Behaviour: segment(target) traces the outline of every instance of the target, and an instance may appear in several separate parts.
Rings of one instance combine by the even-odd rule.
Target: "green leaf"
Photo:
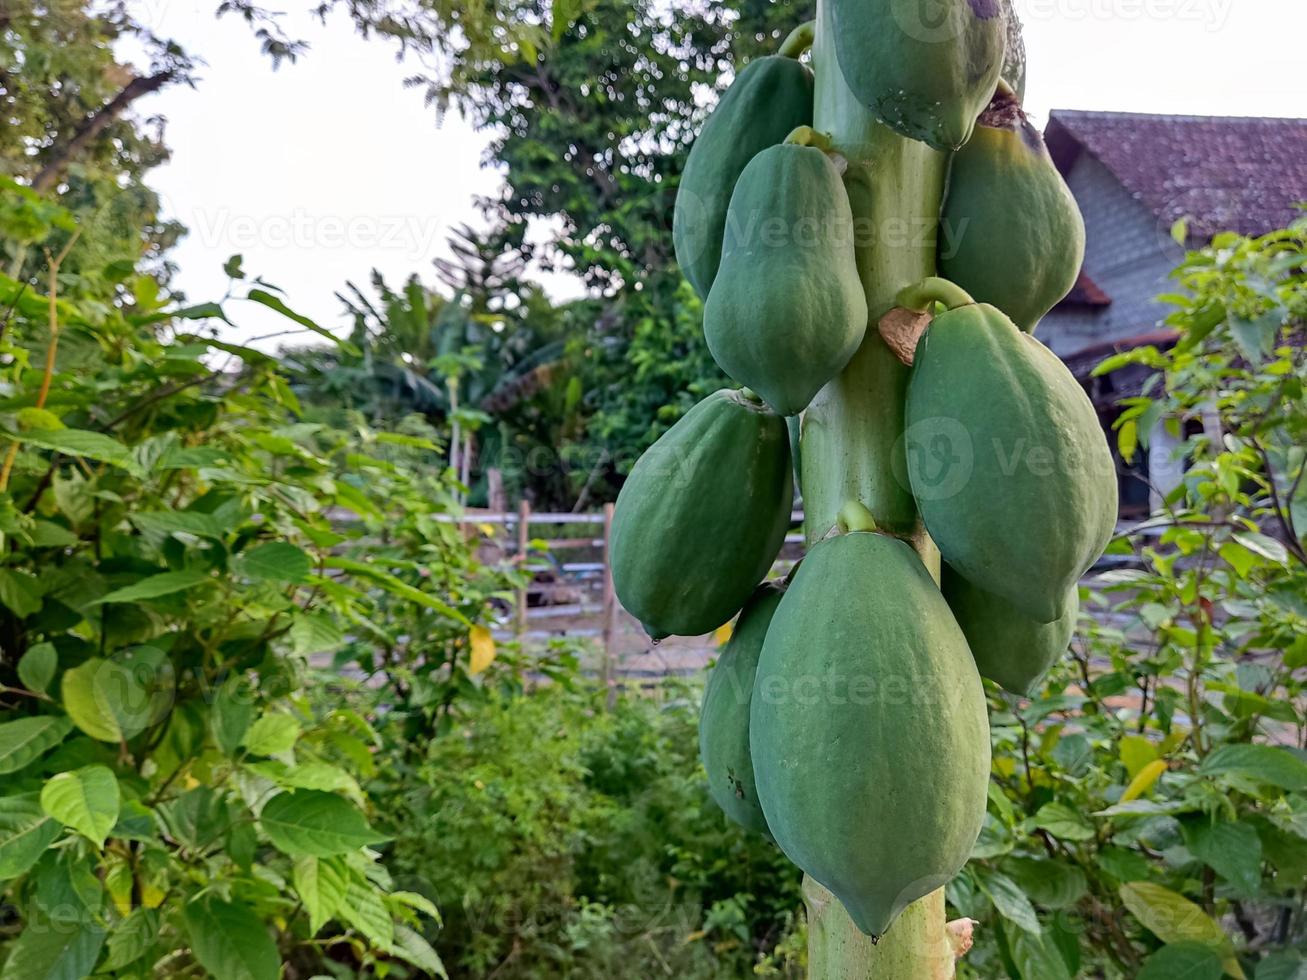
[[[442,921],[438,909],[432,901],[421,894],[409,891],[400,890],[390,892],[387,897],[388,901],[393,905],[400,905],[414,910],[430,917],[438,924]]]
[[[104,942],[105,934],[102,928],[80,915],[72,920],[40,918],[27,924],[12,947],[0,976],[0,980],[82,980],[92,973]]]
[[[1115,847],[1102,848],[1098,855],[1099,866],[1110,875],[1120,882],[1147,880],[1152,870],[1148,861],[1137,852]]]
[[[1058,909],[1073,906],[1088,890],[1087,876],[1078,867],[1043,858],[1025,857],[1013,857],[1002,863],[1003,869],[1029,897],[1034,902],[1047,908]]]
[[[347,883],[345,897],[341,904],[339,914],[340,919],[352,926],[372,942],[374,946],[384,951],[390,951],[394,938],[394,923],[377,888],[359,873],[351,869]]]
[[[45,693],[56,672],[58,663],[57,651],[52,643],[44,642],[30,647],[19,661],[17,671],[20,680],[29,691]]]
[[[290,856],[305,855],[327,857],[348,853],[388,839],[373,830],[362,813],[344,798],[335,794],[316,790],[296,790],[278,794],[268,801],[259,816],[260,825],[274,846]]]
[[[1203,945],[1215,951],[1220,958],[1226,971],[1239,980],[1247,980],[1236,959],[1228,938],[1217,923],[1205,914],[1201,907],[1169,889],[1151,882],[1135,882],[1120,885],[1120,894],[1126,907],[1142,925],[1167,944],[1192,943]]]
[[[1255,532],[1246,532],[1236,532],[1232,535],[1233,539],[1249,550],[1271,562],[1282,566],[1288,563],[1288,552],[1282,543],[1268,536]]]
[[[15,796],[0,797],[0,880],[8,880],[24,874],[32,868],[61,832],[61,826],[42,810],[37,792]]]
[[[236,756],[258,711],[254,690],[248,680],[240,675],[232,675],[220,687],[214,699],[210,719],[210,724],[218,747],[226,756]]]
[[[67,772],[59,773],[49,779],[41,790],[40,801],[45,812],[63,824],[77,831],[101,848],[117,820],[121,803],[119,785],[112,771],[105,766],[94,765]]]
[[[279,298],[261,289],[252,288],[247,295],[248,299],[275,311],[315,333],[329,340],[343,351],[355,356],[360,356],[361,352],[353,343],[337,336],[308,317],[298,313],[291,309]]]
[[[255,772],[282,787],[292,789],[307,789],[344,792],[347,796],[362,801],[363,794],[354,777],[340,767],[324,762],[310,762],[287,765],[277,760],[270,759],[246,763],[246,769]]]
[[[190,320],[215,318],[230,323],[220,304],[213,302],[206,302],[171,311],[170,315],[177,318]]]
[[[1233,568],[1240,578],[1247,578],[1250,572],[1260,564],[1259,556],[1238,542],[1231,540],[1222,544],[1219,550],[1220,556]]]
[[[1301,791],[1307,788],[1307,763],[1287,750],[1276,746],[1238,743],[1222,745],[1216,749],[1201,762],[1198,771],[1201,775],[1233,774],[1291,791]]]
[[[1182,942],[1164,946],[1149,956],[1135,980],[1219,980],[1225,973],[1221,958],[1209,945]]]
[[[1256,970],[1256,980],[1302,980],[1307,974],[1307,961],[1298,951],[1286,951],[1271,954],[1258,964]]]
[[[1053,943],[1046,936],[1022,930],[1011,940],[1010,949],[1012,957],[1023,980],[1072,980],[1071,976],[1061,954]]]
[[[219,980],[277,980],[281,971],[281,962],[276,946],[262,921],[249,906],[209,896],[189,903],[184,907],[183,914],[193,953],[203,967]]]
[[[1033,819],[1033,825],[1064,841],[1086,841],[1094,838],[1095,834],[1094,828],[1077,812],[1065,804],[1058,802],[1050,802],[1041,807]]]
[[[88,735],[100,741],[117,742],[129,739],[162,720],[174,702],[175,674],[167,655],[154,647],[135,647],[120,651],[110,660],[92,658],[64,673],[61,688],[63,706],[75,725]]]
[[[345,637],[340,627],[329,615],[316,613],[297,615],[290,629],[289,634],[295,652],[302,655],[335,651],[344,641]]]
[[[118,821],[111,833],[110,837],[145,842],[153,842],[158,840],[158,831],[153,811],[145,803],[135,799],[124,799]]]
[[[436,611],[470,628],[473,624],[467,617],[442,601],[408,585],[394,576],[368,563],[332,555],[325,559],[324,563],[327,567],[349,572],[355,575],[370,579],[392,594],[409,601]]]
[[[311,558],[305,551],[287,542],[268,542],[238,556],[233,565],[237,573],[258,581],[298,583],[305,582],[312,568]]]
[[[1035,909],[1028,898],[1018,885],[1005,875],[997,873],[988,873],[981,879],[981,886],[1002,916],[1024,931],[1036,935],[1040,935],[1041,929]]]
[[[8,774],[22,769],[62,742],[73,727],[67,718],[55,716],[34,716],[0,724],[0,774]]]
[[[306,855],[296,859],[293,868],[293,884],[310,917],[310,935],[316,935],[326,922],[335,917],[346,892],[347,871],[339,862]]]
[[[393,953],[428,974],[448,980],[446,969],[438,954],[420,934],[408,926],[400,924],[394,926]]]
[[[51,521],[37,519],[33,523],[31,534],[33,546],[39,548],[70,547],[78,543],[79,537],[62,526]]]
[[[1199,822],[1185,825],[1185,841],[1191,853],[1213,869],[1243,894],[1252,894],[1258,890],[1261,880],[1262,846],[1256,830],[1250,824],[1222,822],[1213,824],[1201,818]]]
[[[176,572],[165,572],[146,577],[128,586],[113,591],[98,599],[97,603],[118,603],[137,602],[160,597],[192,588],[209,580],[208,573],[197,568]]]
[[[159,929],[159,914],[156,910],[137,906],[113,930],[108,939],[106,959],[101,972],[116,971],[133,963],[148,951],[158,937]]]
[[[244,747],[250,752],[256,755],[276,755],[291,750],[300,734],[300,724],[292,717],[285,714],[269,714],[259,718],[248,728],[243,741]]]
[[[33,577],[25,572],[0,568],[0,603],[9,609],[21,619],[31,615],[42,607],[39,585]]]
[[[1280,310],[1274,308],[1252,321],[1236,315],[1229,317],[1230,333],[1243,356],[1252,363],[1259,363],[1272,352],[1276,339],[1283,324],[1283,316]]]
[[[119,467],[134,473],[138,471],[130,450],[127,446],[105,434],[88,430],[72,429],[35,429],[17,434],[0,432],[0,435],[39,448],[56,451],[64,455],[91,459]]]
[[[168,534],[183,533],[210,539],[221,539],[238,525],[244,516],[239,508],[221,509],[213,514],[194,511],[147,511],[131,514],[130,519],[141,531]]]

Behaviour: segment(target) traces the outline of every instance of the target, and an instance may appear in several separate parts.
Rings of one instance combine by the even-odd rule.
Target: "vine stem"
[[[826,0],[819,0],[812,59],[816,77],[814,129],[830,136],[835,150],[849,163],[844,178],[852,206],[857,264],[868,303],[869,326],[864,343],[843,373],[820,392],[801,420],[801,476],[807,544],[813,547],[852,501],[867,509],[878,527],[908,540],[938,581],[940,556],[923,528],[907,482],[902,438],[908,369],[887,346],[874,325],[896,304],[900,290],[935,276],[935,241],[947,170],[946,157],[922,143],[902,138],[877,122],[850,92],[836,64],[833,33]],[[821,884],[806,876],[803,889],[808,911],[810,980],[945,980],[954,976],[954,959],[961,949],[946,926],[944,891],[938,889],[907,908],[877,945],[857,929],[842,906]]]
[[[80,236],[82,228],[78,226],[57,256],[46,251],[49,278],[48,301],[48,316],[49,338],[41,383],[34,408],[42,409],[46,403],[56,364],[59,335],[59,326],[57,305],[58,283],[58,273],[63,262]],[[19,448],[19,441],[15,440],[10,446],[0,472],[0,493],[7,490],[12,471]]]

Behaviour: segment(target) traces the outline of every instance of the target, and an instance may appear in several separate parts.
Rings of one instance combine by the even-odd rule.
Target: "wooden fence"
[[[495,537],[498,544],[530,573],[529,582],[516,593],[511,632],[521,639],[563,635],[595,639],[602,654],[601,671],[606,681],[612,681],[620,645],[630,646],[637,629],[624,614],[613,588],[610,555],[613,504],[606,504],[601,511],[584,513],[535,512],[527,501],[522,501],[515,511],[470,511],[443,519],[465,525],[487,525],[503,527],[504,533]],[[797,529],[786,537],[786,545],[776,563],[776,569],[784,573],[797,559],[796,547],[802,544],[803,536]],[[802,511],[792,513],[792,522],[801,528]],[[715,643],[700,646],[707,652]],[[544,547],[533,552],[532,543]],[[545,532],[532,536],[533,530]]]

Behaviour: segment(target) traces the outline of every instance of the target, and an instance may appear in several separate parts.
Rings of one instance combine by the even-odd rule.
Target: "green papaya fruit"
[[[678,265],[701,298],[706,299],[717,272],[729,201],[739,175],[758,152],[783,141],[794,128],[812,123],[814,78],[810,70],[792,57],[764,56],[748,63],[738,74],[704,124],[688,155],[679,183],[673,218],[673,241]]]
[[[942,591],[967,640],[981,676],[992,680],[1014,695],[1030,695],[1051,667],[1067,650],[1076,626],[1079,610],[1079,589],[1073,585],[1066,602],[1066,610],[1060,618],[1050,623],[1041,623],[1020,612],[1006,600],[971,583],[945,564],[942,577]]]
[[[872,936],[882,935],[907,904],[944,885],[965,864],[983,823],[990,770],[990,742],[983,686],[964,638],[937,586],[914,551],[902,541],[873,532],[858,531],[827,539],[811,549],[780,602],[765,639],[755,681],[750,718],[750,748],[758,794],[771,834],[789,858],[838,897],[859,929]]]
[[[1015,608],[1039,622],[1050,623],[1064,616],[1071,588],[1104,551],[1114,530],[1117,511],[1117,481],[1111,453],[1091,402],[1072,374],[1053,353],[992,306],[974,303],[937,316],[918,343],[908,387],[904,435],[906,475],[926,527],[945,560],[970,582],[1009,601]]]
[[[711,355],[728,375],[756,391],[777,413],[791,417],[803,411],[819,389],[842,370],[862,342],[869,314],[855,259],[851,207],[838,170],[826,153],[815,147],[786,142],[759,152],[742,172],[731,199],[719,271],[704,308],[704,329]]]
[[[851,92],[892,130],[945,152],[966,144],[978,116],[993,96],[1003,66],[1007,27],[1001,0],[830,0],[829,9],[832,18],[838,64]]]
[[[789,527],[793,499],[788,433],[784,421],[743,392],[722,389],[702,401],[666,432],[637,462],[619,493],[611,532],[612,574],[617,597],[655,639],[670,635],[699,635],[712,631],[734,616],[769,570]]]
[[[1081,271],[1085,249],[1085,227],[1075,200],[1055,165],[1038,130],[1032,126],[1011,92],[996,94],[968,143],[954,156],[941,223],[937,258],[941,275],[965,289],[978,300],[998,307],[1022,329],[1032,333],[1040,319],[1071,291]]]
[[[756,671],[766,633],[784,591],[781,585],[769,582],[759,586],[740,613],[734,632],[710,674],[704,694],[699,727],[701,759],[708,777],[710,794],[728,817],[745,828],[770,836],[762,810],[758,802],[749,747],[749,716]]]

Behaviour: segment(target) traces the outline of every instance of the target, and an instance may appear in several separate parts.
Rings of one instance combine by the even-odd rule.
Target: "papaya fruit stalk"
[[[813,50],[815,76],[814,129],[830,136],[834,149],[848,161],[844,178],[853,211],[858,268],[872,324],[898,305],[898,291],[936,275],[936,237],[948,166],[946,154],[889,130],[850,90],[838,67],[829,0],[819,0]],[[940,555],[926,534],[907,481],[902,479],[906,463],[903,438],[908,369],[873,328],[842,373],[817,394],[801,421],[801,477],[805,506],[805,535],[809,548],[816,547],[853,500],[870,512],[878,528],[908,540],[938,581]],[[877,944],[859,930],[841,904],[814,879],[804,879],[809,925],[809,976],[815,980],[939,980],[953,976],[956,947],[946,926],[944,892],[940,888],[910,905]]]

